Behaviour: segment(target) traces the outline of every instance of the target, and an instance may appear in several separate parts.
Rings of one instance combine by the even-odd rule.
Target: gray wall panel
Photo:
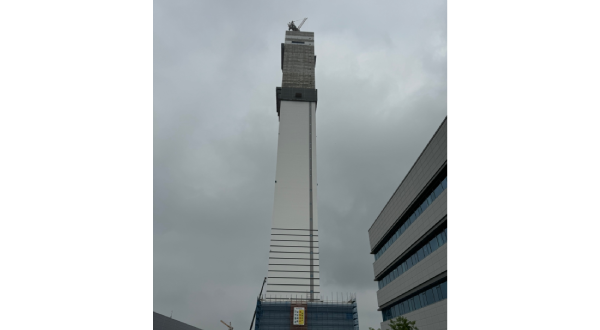
[[[398,218],[418,195],[437,171],[443,166],[447,159],[447,140],[446,136],[447,126],[447,120],[444,120],[440,127],[398,188],[392,196],[369,230],[369,236],[371,249],[373,249],[389,230]]]
[[[375,277],[379,276],[388,266],[425,234],[434,226],[443,219],[447,212],[447,190],[445,190],[416,220],[388,249],[378,260],[373,263],[373,266]]]

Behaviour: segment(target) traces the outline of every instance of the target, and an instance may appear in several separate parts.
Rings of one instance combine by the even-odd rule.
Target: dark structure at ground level
[[[358,321],[357,306],[355,297],[351,297],[348,301],[317,301],[295,300],[257,299],[257,312],[256,317],[255,330],[358,330]],[[299,317],[297,311],[302,310]]]
[[[202,330],[202,329],[195,327],[163,315],[155,312],[153,312],[153,330]]]

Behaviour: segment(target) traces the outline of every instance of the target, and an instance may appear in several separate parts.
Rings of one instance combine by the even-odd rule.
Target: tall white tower
[[[310,300],[320,299],[319,278],[319,262],[316,163],[316,122],[317,92],[315,86],[314,32],[287,31],[281,50],[281,63],[283,74],[282,87],[276,88],[277,111],[279,118],[279,130],[275,190],[270,247],[266,297],[279,297],[283,299],[294,297]]]

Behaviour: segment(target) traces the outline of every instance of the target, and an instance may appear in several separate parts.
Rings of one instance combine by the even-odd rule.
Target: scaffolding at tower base
[[[355,295],[347,294],[344,298],[334,297],[330,300],[323,300],[313,301],[303,298],[291,298],[283,299],[275,297],[259,297],[257,300],[255,330],[359,330],[356,298]],[[305,312],[305,319],[302,325],[294,325],[294,308],[304,308]]]

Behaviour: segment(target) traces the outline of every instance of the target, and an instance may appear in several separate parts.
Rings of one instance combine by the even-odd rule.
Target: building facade
[[[316,146],[316,120],[317,92],[315,86],[314,32],[287,31],[281,49],[282,87],[276,87],[276,106],[279,119],[279,127],[274,204],[270,244],[267,284],[265,294],[257,298],[256,311],[255,330],[359,330],[356,297],[350,293],[342,299],[325,300],[320,291],[317,195]]]
[[[421,330],[441,330],[447,328],[447,148],[447,118],[442,123],[421,154],[379,215],[369,230],[370,249],[376,260],[373,264],[374,278],[378,283],[377,300],[383,319],[381,330],[389,329],[390,320],[402,315],[411,321],[416,321],[416,326]]]
[[[279,120],[279,128],[274,202],[266,293],[267,297],[286,299],[295,298],[310,300],[318,300],[320,295],[317,195],[316,148],[316,121],[317,91],[315,87],[314,32],[286,31],[285,42],[281,46],[282,87],[276,87],[276,103]]]

